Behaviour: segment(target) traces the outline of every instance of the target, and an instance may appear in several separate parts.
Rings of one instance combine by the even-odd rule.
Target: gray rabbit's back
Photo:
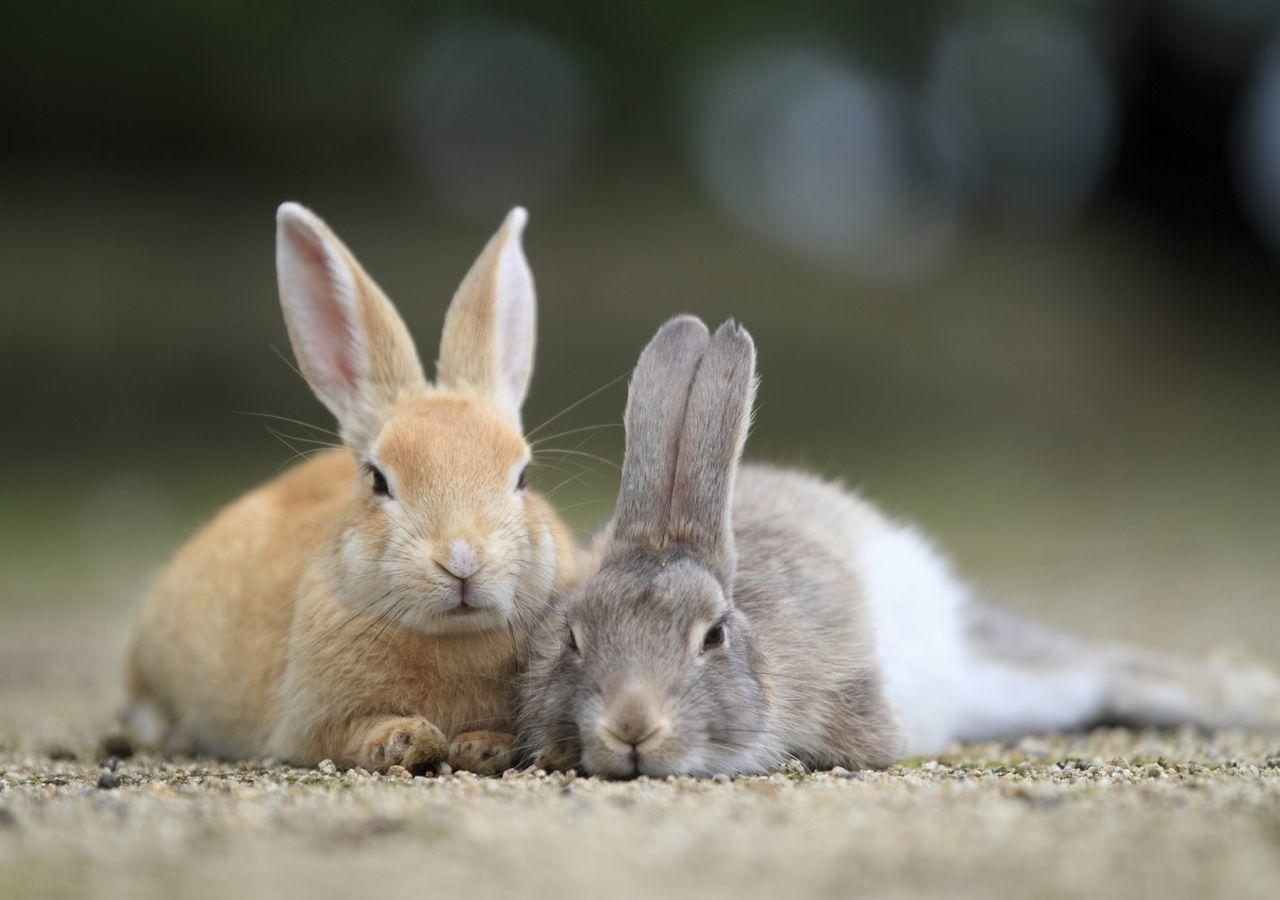
[[[901,753],[933,753],[952,741],[1075,727],[1108,718],[1144,724],[1273,724],[1280,720],[1280,683],[1270,671],[1186,663],[1126,647],[1102,647],[1046,633],[976,603],[947,560],[916,527],[889,518],[854,493],[810,474],[764,466],[739,466],[755,396],[755,346],[744,329],[728,321],[711,336],[699,319],[680,317],[665,324],[640,356],[628,394],[624,464],[615,517],[587,556],[589,576],[571,591],[531,644],[531,657],[521,688],[521,741],[539,763],[617,776],[762,772],[793,756],[813,767],[887,766]]]
[[[885,694],[875,643],[874,628],[858,563],[860,547],[886,525],[883,516],[873,507],[835,485],[803,472],[748,464],[738,472],[733,505],[734,536],[740,553],[733,589],[736,604],[749,621],[764,662],[761,677],[772,694],[773,727],[789,753],[815,765],[887,765],[900,753],[902,740]]]

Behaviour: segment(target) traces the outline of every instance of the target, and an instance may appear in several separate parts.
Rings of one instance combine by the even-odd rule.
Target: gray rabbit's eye
[[[725,641],[725,626],[723,621],[720,621],[710,627],[704,636],[703,645],[703,650],[713,649],[722,646]]]
[[[571,625],[568,628],[568,645],[571,651],[576,654],[580,652],[578,643],[575,631]]]

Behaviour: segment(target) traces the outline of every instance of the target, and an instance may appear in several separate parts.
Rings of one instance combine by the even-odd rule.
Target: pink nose
[[[437,564],[448,573],[461,580],[471,577],[481,567],[476,549],[467,541],[462,539],[455,539],[450,542],[448,555],[442,560],[437,560]]]

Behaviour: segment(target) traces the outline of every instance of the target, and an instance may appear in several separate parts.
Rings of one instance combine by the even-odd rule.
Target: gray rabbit
[[[645,348],[632,377],[625,419],[627,445],[616,514],[593,545],[591,573],[546,620],[535,640],[520,691],[520,741],[539,765],[615,776],[762,772],[794,757],[813,768],[886,766],[904,754],[933,752],[952,741],[1076,727],[1103,719],[1141,724],[1274,725],[1280,722],[1280,681],[1266,669],[1182,662],[1132,648],[1092,646],[975,603],[947,563],[914,528],[892,521],[850,491],[801,472],[739,464],[750,422],[756,381],[754,344],[743,327],[728,321],[712,336],[694,316],[668,321]]]

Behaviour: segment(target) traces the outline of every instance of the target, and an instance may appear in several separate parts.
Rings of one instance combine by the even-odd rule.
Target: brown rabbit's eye
[[[703,647],[704,650],[711,649],[722,646],[725,640],[725,627],[722,621],[708,629],[704,638]]]
[[[374,495],[391,497],[388,483],[384,474],[376,467],[372,465],[367,465],[366,467],[371,476]]]
[[[523,490],[527,488],[529,471],[530,467],[527,464],[521,471],[518,477],[516,488],[519,490]]]

